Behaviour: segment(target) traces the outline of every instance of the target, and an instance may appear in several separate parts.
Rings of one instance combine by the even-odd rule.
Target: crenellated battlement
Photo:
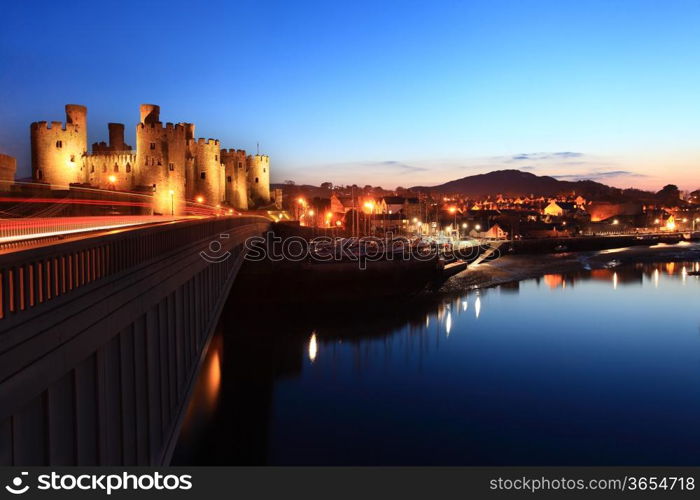
[[[94,151],[86,155],[86,159],[98,159],[101,161],[113,161],[119,163],[124,163],[128,162],[135,166],[137,158],[137,153],[134,151],[124,152],[104,151],[94,152]]]
[[[164,124],[161,122],[151,122],[149,123],[137,123],[137,131],[151,132],[155,132],[166,131],[167,133],[182,134],[184,135],[187,130],[186,124],[181,123],[173,124],[175,123],[168,122]]]
[[[217,139],[211,139],[199,138],[195,140],[193,139],[189,139],[190,144],[196,144],[199,146],[205,145],[209,146],[213,146],[220,147],[220,141]]]
[[[56,131],[76,131],[80,129],[79,125],[64,122],[60,121],[38,121],[30,124],[30,130],[35,131],[40,133],[45,130]]]
[[[222,157],[227,156],[234,156],[238,157],[242,156],[245,157],[246,155],[246,151],[242,149],[239,149],[231,148],[229,149],[221,149],[221,153]]]

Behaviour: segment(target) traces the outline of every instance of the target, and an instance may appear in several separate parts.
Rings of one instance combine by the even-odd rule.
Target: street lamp
[[[300,197],[296,200],[298,205],[297,208],[297,219],[300,221],[304,214],[302,212],[304,209],[306,204],[306,200],[302,197]]]
[[[457,227],[456,218],[457,209],[454,205],[449,208],[449,212],[454,216],[453,226],[457,231],[458,239],[459,237],[459,231]]]
[[[196,202],[200,204],[202,204],[204,201],[204,197],[200,195],[199,194],[196,198]]]
[[[169,192],[170,193],[171,201],[171,216],[175,215],[174,214],[174,190],[171,189]]]

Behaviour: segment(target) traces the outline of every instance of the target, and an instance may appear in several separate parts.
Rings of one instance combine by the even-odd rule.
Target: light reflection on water
[[[635,265],[551,275],[420,304],[356,306],[326,314],[293,315],[242,326],[238,315],[222,321],[222,332],[209,356],[221,372],[205,367],[196,394],[216,394],[217,404],[205,397],[197,412],[190,409],[174,463],[227,464],[481,465],[506,464],[604,465],[609,464],[700,464],[700,311],[697,307],[700,279],[687,273],[700,269],[697,262]]]

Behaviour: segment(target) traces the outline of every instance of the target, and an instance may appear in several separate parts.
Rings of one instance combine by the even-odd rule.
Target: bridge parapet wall
[[[243,243],[248,236],[264,233],[270,223],[261,217],[223,217],[139,229],[13,253],[0,256],[0,289],[2,293],[0,328],[0,465],[117,465],[166,463],[172,449],[184,408],[201,359],[243,257]],[[202,258],[199,252],[208,250],[213,239],[222,245],[217,255],[230,255],[217,263]]]

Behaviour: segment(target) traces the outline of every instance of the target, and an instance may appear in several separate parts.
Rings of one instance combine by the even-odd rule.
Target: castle
[[[184,214],[186,201],[215,206],[223,204],[241,211],[270,204],[269,169],[269,157],[265,155],[248,155],[241,149],[221,149],[219,140],[195,138],[195,126],[191,123],[163,124],[160,120],[160,109],[158,105],[144,104],[140,108],[140,121],[136,127],[136,149],[125,143],[123,123],[108,123],[109,143],[101,142],[92,144],[92,153],[87,149],[87,107],[80,105],[65,105],[66,122],[33,122],[30,127],[33,180],[64,190],[69,184],[80,184],[108,190],[148,192],[153,195],[153,213],[166,214]]]

